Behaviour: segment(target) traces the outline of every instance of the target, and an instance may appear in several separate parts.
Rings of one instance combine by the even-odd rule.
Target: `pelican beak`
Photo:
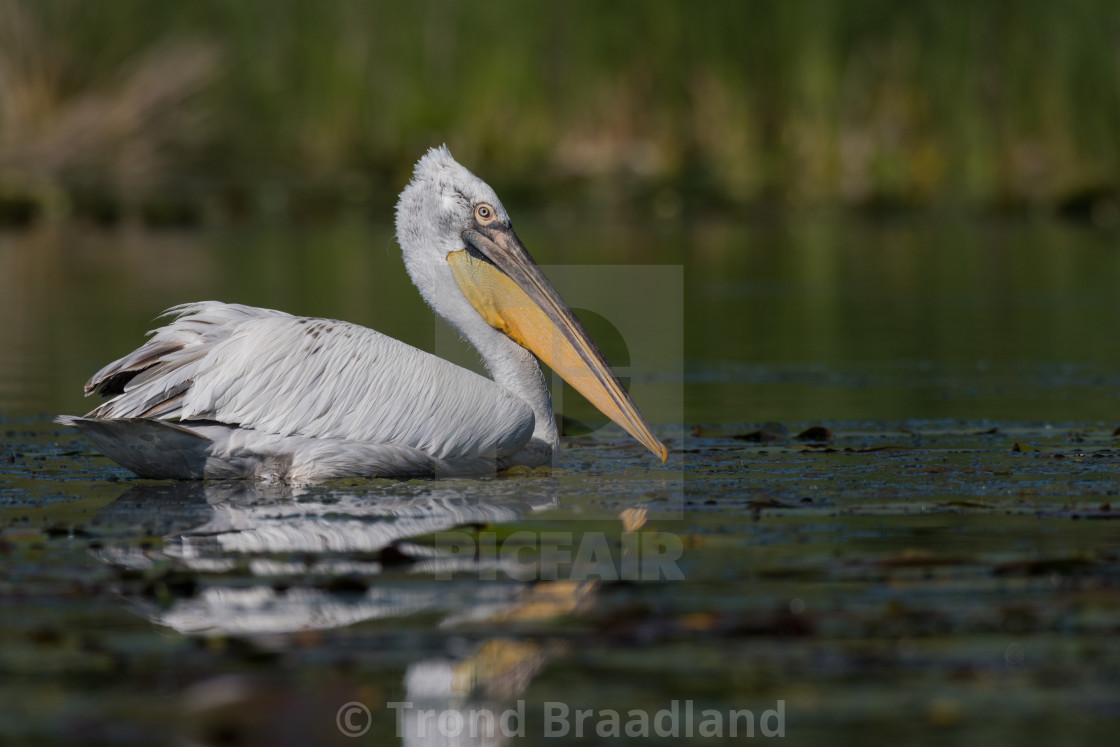
[[[666,447],[653,436],[647,423],[628,394],[615,377],[603,356],[582,325],[542,272],[511,228],[502,224],[463,231],[466,248],[449,254],[447,258],[461,291],[487,322],[533,353],[607,416],[664,461],[668,458]]]

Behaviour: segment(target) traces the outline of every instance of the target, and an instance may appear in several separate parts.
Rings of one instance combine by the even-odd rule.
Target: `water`
[[[630,225],[588,223],[557,217],[519,222],[518,231],[540,263],[583,268],[606,264],[683,268],[683,341],[686,417],[691,422],[935,418],[998,418],[1018,421],[1108,420],[1114,416],[1120,358],[1113,325],[1120,316],[1120,257],[1112,235],[1059,224],[906,220],[855,224],[810,218],[746,226],[724,223]],[[78,385],[110,359],[133,348],[158,312],[176,303],[213,298],[355,321],[430,351],[443,331],[407,280],[390,227],[354,223],[325,228],[258,227],[178,235],[130,236],[84,233],[0,236],[0,410],[13,416],[88,410]],[[605,289],[639,307],[657,307],[639,285]]]
[[[476,480],[340,482],[298,490],[138,481],[49,420],[51,413],[86,411],[80,383],[109,359],[134,347],[158,311],[175,303],[212,297],[355,321],[432,350],[451,346],[407,281],[387,227],[253,228],[154,237],[64,233],[0,238],[0,648],[0,739],[12,743],[418,744],[416,711],[400,710],[414,738],[397,741],[393,702],[411,702],[453,722],[483,711],[513,711],[531,744],[575,717],[547,720],[548,708],[592,709],[584,731],[611,744],[608,711],[638,711],[684,733],[684,710],[752,710],[758,739],[780,722],[792,742],[1029,743],[1099,741],[1113,734],[1120,701],[1118,499],[1116,289],[1120,258],[1108,236],[1048,223],[911,222],[844,224],[821,218],[756,225],[596,225],[554,216],[517,226],[541,264],[683,266],[680,341],[684,362],[676,379],[630,367],[635,394],[674,454],[663,468],[614,428],[567,440],[559,469]],[[357,740],[341,732],[366,724],[362,710],[338,713],[350,701],[370,708],[370,730]],[[757,441],[761,423],[783,422],[790,437]],[[815,424],[831,429],[831,441],[794,438]],[[641,345],[623,340],[608,355],[639,354]],[[622,285],[636,306],[657,299]],[[565,391],[572,413],[588,415]]]

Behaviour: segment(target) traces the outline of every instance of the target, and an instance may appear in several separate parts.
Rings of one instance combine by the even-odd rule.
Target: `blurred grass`
[[[680,2],[668,0],[531,4],[510,0],[386,2],[330,1],[200,0],[183,3],[0,0],[0,224],[81,217],[103,222],[196,223],[272,214],[317,219],[390,202],[424,148],[443,142],[512,201],[543,202],[545,194],[618,211],[637,206],[667,217],[702,209],[839,206],[880,210],[928,207],[1004,210],[1058,209],[1110,225],[1120,219],[1120,6],[1110,0],[975,2],[869,0],[770,2]]]

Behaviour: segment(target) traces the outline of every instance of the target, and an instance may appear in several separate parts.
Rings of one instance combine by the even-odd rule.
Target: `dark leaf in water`
[[[320,585],[320,588],[328,592],[336,594],[364,594],[369,588],[369,583],[358,575],[348,574],[331,578]]]
[[[68,526],[55,524],[44,528],[43,531],[48,537],[65,537],[86,538],[90,536],[81,526]]]
[[[46,646],[59,645],[64,641],[65,637],[62,631],[52,627],[44,626],[31,628],[27,633],[27,638],[33,643],[37,645]]]
[[[1047,575],[1053,573],[1068,574],[1090,570],[1096,566],[1094,562],[1086,559],[1073,557],[1074,558],[1057,558],[1038,560],[1014,561],[1002,564],[993,568],[993,573],[998,576],[1032,576]]]
[[[798,508],[797,504],[790,504],[768,498],[749,501],[746,505],[751,509],[774,508]]]
[[[766,422],[760,430],[744,434],[739,434],[732,437],[737,440],[755,442],[772,442],[787,441],[789,437],[788,429],[783,424],[775,422]]]
[[[822,426],[813,426],[804,430],[795,436],[795,440],[822,442],[829,442],[834,439],[834,435],[832,431]]]
[[[152,579],[141,588],[140,593],[160,601],[165,607],[175,598],[191,598],[198,592],[198,580],[192,573],[173,571],[168,571]]]
[[[975,562],[973,558],[962,556],[941,556],[925,550],[914,549],[895,555],[877,560],[873,564],[883,567],[896,568],[950,566],[970,565]]]
[[[378,555],[378,559],[382,566],[386,568],[410,565],[416,561],[416,558],[402,551],[395,542],[383,548]]]
[[[752,637],[757,636],[769,638],[774,637],[804,637],[816,635],[815,625],[808,615],[800,614],[795,614],[787,610],[779,609],[769,616],[758,615],[740,615],[729,623],[729,633],[736,636]]]
[[[1114,512],[1107,508],[1103,508],[1097,511],[1081,512],[1072,515],[1071,518],[1081,518],[1091,520],[1120,520],[1120,512]]]

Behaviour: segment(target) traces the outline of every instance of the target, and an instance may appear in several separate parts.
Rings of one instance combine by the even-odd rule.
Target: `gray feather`
[[[532,410],[492,381],[368,329],[344,322],[296,317],[276,311],[210,301],[177,307],[168,312],[179,315],[168,325],[154,331],[146,345],[101,370],[86,387],[95,390],[140,366],[118,393],[83,418],[61,417],[58,422],[77,427],[111,458],[144,477],[285,479],[298,482],[350,475],[389,476],[491,472],[530,441],[534,425]],[[157,419],[176,418],[184,423],[180,427]]]

